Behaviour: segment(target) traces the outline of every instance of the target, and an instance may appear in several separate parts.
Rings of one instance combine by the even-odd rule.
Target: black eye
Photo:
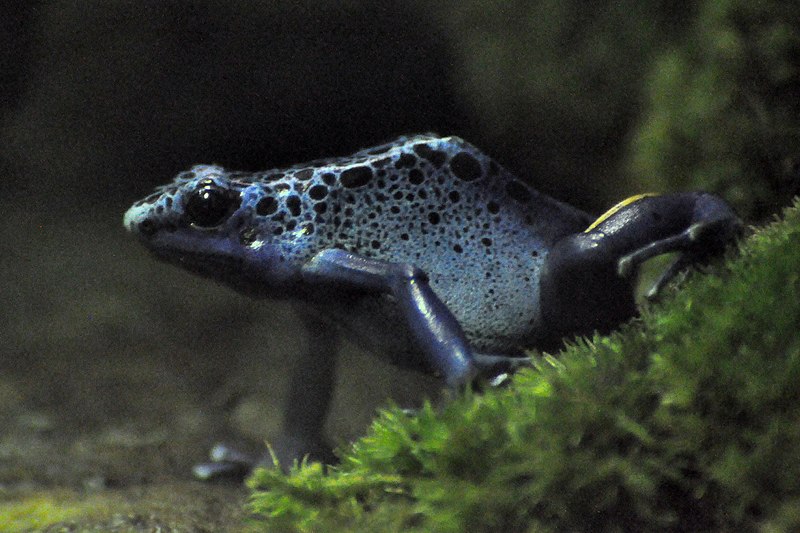
[[[238,195],[233,194],[228,190],[217,185],[210,178],[199,182],[196,190],[190,195],[186,202],[185,209],[189,222],[199,227],[208,228],[218,226],[231,214],[238,205]]]

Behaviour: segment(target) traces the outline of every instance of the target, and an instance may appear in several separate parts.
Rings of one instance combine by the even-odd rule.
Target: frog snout
[[[127,210],[123,218],[123,225],[129,232],[135,234],[138,238],[147,239],[155,233],[157,226],[151,215],[150,210],[141,206],[134,206]]]

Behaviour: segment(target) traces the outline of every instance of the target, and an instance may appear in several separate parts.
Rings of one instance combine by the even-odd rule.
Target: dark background
[[[704,52],[707,18],[745,40],[775,21],[792,27],[791,10],[769,4],[750,19],[715,15],[712,2],[479,2],[353,2],[107,2],[3,3],[0,21],[0,205],[4,220],[0,245],[0,484],[121,486],[166,478],[183,478],[214,439],[259,441],[276,430],[287,375],[304,339],[284,304],[253,301],[151,259],[124,231],[120,222],[127,206],[193,163],[216,163],[235,169],[257,170],[355,151],[402,134],[429,131],[463,136],[542,191],[596,213],[642,188],[693,188],[697,183],[646,171],[658,139],[669,139],[683,160],[711,160],[702,146],[703,130],[685,133],[677,125],[661,126],[671,104],[685,112],[694,101],[661,97],[663,72],[679,75],[687,90],[676,90],[673,77],[664,82],[676,95],[727,95],[716,87],[692,89],[693,74],[712,64],[734,90],[743,76],[766,112],[790,118],[798,105],[791,97],[800,77],[787,59],[797,48],[797,37],[762,47],[786,73],[773,76],[772,63],[756,61],[762,49],[734,48],[730,56]],[[387,397],[409,406],[439,390],[436,381],[388,368],[364,354],[350,353],[341,362],[336,405],[327,429],[335,441],[356,437]],[[730,198],[751,221],[778,211],[797,172],[797,128],[767,121],[767,131],[779,131],[777,144],[742,141],[742,145],[768,147],[752,155],[759,178],[748,181],[750,167],[725,167],[724,179],[695,181]],[[748,187],[764,174],[770,178],[763,194],[754,208]],[[712,116],[744,108],[734,99]],[[675,168],[677,158],[653,164],[652,168]],[[744,124],[758,113],[744,111]]]

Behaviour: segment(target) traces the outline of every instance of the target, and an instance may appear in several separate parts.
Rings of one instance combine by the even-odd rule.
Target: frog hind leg
[[[704,263],[723,252],[742,232],[741,222],[730,207],[721,199],[711,194],[697,192],[663,195],[642,195],[623,201],[601,217],[584,232],[567,236],[556,243],[545,260],[540,279],[540,302],[546,333],[543,337],[543,345],[558,343],[563,336],[590,333],[594,330],[606,332],[636,314],[634,295],[635,274],[642,263],[652,257],[671,252],[679,252],[677,260],[664,272],[651,290],[653,296],[680,272],[689,266]]]
[[[466,385],[478,377],[488,377],[519,365],[519,358],[513,357],[476,355],[471,349],[463,331],[454,315],[435,293],[429,283],[427,274],[412,265],[364,257],[358,254],[339,249],[329,249],[319,252],[303,266],[303,278],[308,284],[391,295],[397,303],[424,358],[427,368],[444,378],[448,386],[456,388]]]

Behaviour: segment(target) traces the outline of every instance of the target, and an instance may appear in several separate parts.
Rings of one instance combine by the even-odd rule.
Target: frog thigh
[[[302,268],[303,280],[310,284],[327,285],[393,295],[412,334],[428,361],[428,365],[444,377],[449,386],[459,386],[471,381],[478,373],[469,345],[461,328],[454,316],[433,291],[424,272],[408,264],[396,263],[368,258],[339,249],[326,249],[315,255]]]
[[[553,337],[589,333],[594,330],[607,331],[635,314],[636,310],[633,294],[634,276],[640,264],[655,256],[671,252],[680,252],[677,261],[666,270],[651,291],[652,296],[681,270],[690,265],[703,263],[720,254],[741,232],[741,222],[730,207],[719,197],[701,192],[660,195],[640,195],[619,203],[581,233],[570,235],[557,242],[546,258],[540,280],[541,308],[544,321]]]

